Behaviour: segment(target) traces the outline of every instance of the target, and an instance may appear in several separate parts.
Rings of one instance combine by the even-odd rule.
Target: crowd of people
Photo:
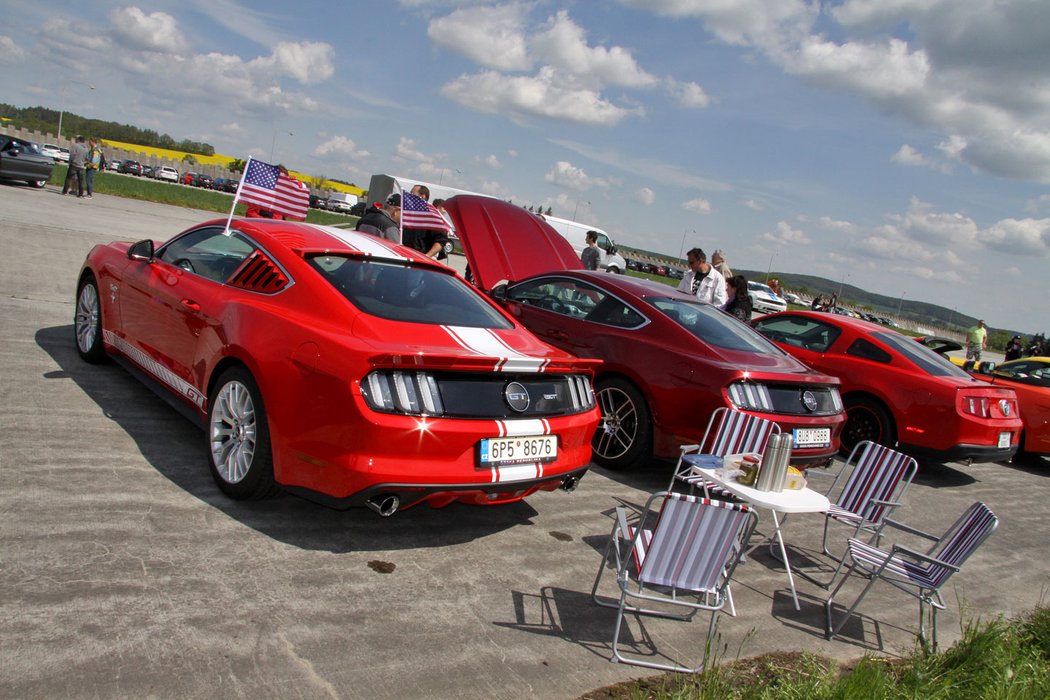
[[[406,196],[396,192],[390,195],[384,203],[377,202],[367,209],[357,223],[357,230],[415,249],[432,258],[442,260],[447,257],[446,248],[452,226],[450,219],[444,208],[444,200],[436,199],[430,204],[430,189],[424,185],[416,184]],[[434,228],[420,228],[402,225],[403,209],[406,205],[410,207],[409,213],[422,213],[422,220],[433,222]]]
[[[74,195],[80,198],[92,198],[96,173],[106,167],[106,159],[101,147],[101,142],[93,138],[87,139],[81,135],[77,135],[70,150],[69,165],[63,187],[62,195]]]

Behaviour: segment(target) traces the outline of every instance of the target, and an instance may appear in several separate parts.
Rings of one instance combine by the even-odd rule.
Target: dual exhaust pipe
[[[366,506],[382,517],[389,517],[395,514],[400,506],[400,498],[394,494],[379,494],[367,500]],[[568,493],[574,491],[579,483],[579,476],[568,476],[561,483],[559,488]]]

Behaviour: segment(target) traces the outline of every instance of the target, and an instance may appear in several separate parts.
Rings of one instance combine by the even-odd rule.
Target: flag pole
[[[230,226],[235,209],[239,199],[239,197],[246,173],[250,164],[252,157],[249,155],[248,159],[245,163],[244,169],[242,171],[241,177],[237,187],[229,215],[226,224],[224,234],[228,236],[230,235]]]

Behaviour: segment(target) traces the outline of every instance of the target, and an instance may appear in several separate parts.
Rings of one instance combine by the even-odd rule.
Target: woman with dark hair
[[[748,290],[748,284],[746,278],[742,275],[736,275],[726,280],[726,286],[728,298],[724,310],[746,324],[751,320],[752,312],[752,305]]]

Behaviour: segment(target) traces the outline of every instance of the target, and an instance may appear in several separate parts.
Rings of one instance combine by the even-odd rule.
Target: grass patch
[[[1050,608],[1041,608],[1018,619],[966,624],[960,641],[945,651],[933,655],[919,647],[909,656],[898,660],[869,656],[848,664],[837,664],[823,657],[803,652],[775,653],[728,663],[696,675],[668,674],[613,685],[584,695],[581,700],[776,700],[787,699],[812,700],[867,699],[906,700],[966,699],[1041,700],[1050,697]]]
[[[94,178],[93,192],[190,208],[228,214],[232,201],[232,194],[111,172],[98,172]],[[310,223],[354,225],[358,218],[331,212],[309,209],[305,220]],[[50,183],[62,187],[69,166],[57,163],[50,179]],[[246,209],[245,204],[238,204],[234,215],[243,216]]]

